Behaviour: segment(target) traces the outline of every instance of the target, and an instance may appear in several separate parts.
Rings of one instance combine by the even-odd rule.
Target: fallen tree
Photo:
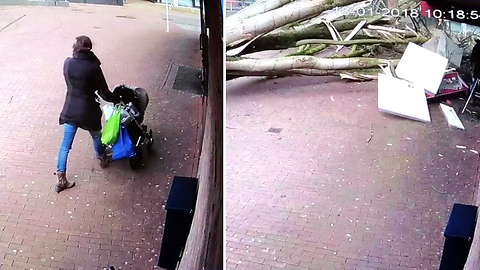
[[[330,32],[327,26],[323,22],[318,24],[314,24],[302,29],[293,29],[283,30],[276,33],[266,35],[257,39],[248,46],[241,54],[247,54],[260,51],[269,50],[276,50],[285,49],[297,46],[296,43],[301,40],[308,39],[322,39],[331,38]],[[385,23],[385,19],[380,15],[367,18],[348,19],[336,21],[331,24],[340,32],[351,30],[362,21],[365,20],[367,24]]]
[[[246,8],[226,18],[226,25],[232,25],[239,24],[241,21],[255,16],[280,7],[286,4],[291,2],[291,0],[258,0],[253,4]]]
[[[358,40],[338,41],[326,39],[314,39],[302,40],[296,43],[296,46],[300,46],[308,44],[315,44],[338,45],[344,45],[367,44],[407,44],[411,42],[416,43],[423,43],[429,40],[426,38],[413,38],[409,39],[362,39]]]
[[[335,7],[342,6],[361,1],[358,0],[298,0],[282,6],[278,8],[231,24],[226,24],[226,45],[241,40],[249,40],[261,34],[266,33],[290,23],[305,19],[319,14],[324,11],[331,9]]]
[[[372,68],[370,69],[357,69],[353,71],[351,70],[329,70],[307,69],[295,69],[283,71],[279,71],[275,70],[271,71],[258,71],[254,72],[236,71],[229,71],[227,74],[227,80],[233,79],[246,76],[253,76],[268,77],[272,78],[276,77],[297,76],[341,76],[342,74],[346,75],[359,77],[359,80],[375,79],[377,74],[383,70],[376,68]]]
[[[358,70],[379,71],[378,67],[390,62],[395,66],[399,57],[398,53],[403,53],[407,44],[411,42],[421,44],[429,40],[428,36],[418,31],[418,23],[413,29],[407,26],[400,16],[395,17],[378,15],[372,16],[360,16],[372,1],[346,0],[294,0],[290,2],[283,0],[261,0],[244,9],[236,16],[227,20],[226,30],[227,56],[226,66],[228,78],[243,76],[315,76],[338,75],[343,78],[360,80],[376,78],[375,76]],[[247,57],[250,53],[279,50],[298,48],[296,52],[289,51],[273,58]],[[328,47],[333,47],[329,56],[315,57]],[[400,5],[416,8],[412,3],[408,5],[404,2]],[[388,57],[377,56],[386,52]],[[347,14],[337,14],[343,11],[348,10]],[[376,7],[372,5],[370,13],[374,11]],[[350,50],[340,52],[345,47]],[[359,9],[363,12],[353,12]],[[387,58],[396,58],[391,61]]]

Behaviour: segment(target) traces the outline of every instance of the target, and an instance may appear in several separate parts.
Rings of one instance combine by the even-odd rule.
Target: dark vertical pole
[[[167,211],[167,215],[162,240],[158,266],[168,270],[175,270],[179,261],[180,261],[185,247],[192,223],[196,204],[198,188],[198,178],[182,177],[175,176],[173,180],[165,208]]]
[[[208,96],[208,72],[209,68],[208,55],[209,55],[208,50],[208,39],[207,32],[206,30],[208,26],[206,25],[205,18],[205,11],[204,0],[200,0],[200,21],[201,25],[200,44],[200,48],[202,52],[202,81],[205,95]]]

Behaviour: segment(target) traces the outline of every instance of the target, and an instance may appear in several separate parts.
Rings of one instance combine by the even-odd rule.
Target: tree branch
[[[344,41],[339,41],[324,39],[312,39],[302,40],[296,43],[296,46],[299,46],[309,44],[316,44],[339,45],[343,45],[366,44],[407,44],[410,42],[419,43],[423,43],[429,40],[426,38],[413,38],[409,39],[393,39],[389,40],[379,39],[363,39]]]

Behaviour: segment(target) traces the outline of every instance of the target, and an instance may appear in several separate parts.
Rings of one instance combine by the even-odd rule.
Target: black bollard
[[[198,178],[182,177],[175,176],[173,180],[165,208],[167,212],[166,220],[163,235],[158,265],[160,267],[169,270],[175,270],[181,258],[190,230],[193,219],[197,197],[198,187]]]
[[[477,206],[458,204],[454,204],[448,223],[444,232],[445,242],[440,266],[440,270],[463,270],[465,264],[469,253],[473,238],[476,224],[477,212]]]

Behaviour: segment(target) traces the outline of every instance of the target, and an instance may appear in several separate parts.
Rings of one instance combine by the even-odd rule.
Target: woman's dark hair
[[[72,47],[74,53],[84,51],[90,51],[92,48],[92,42],[89,37],[83,35],[81,36],[76,37],[76,40]]]

